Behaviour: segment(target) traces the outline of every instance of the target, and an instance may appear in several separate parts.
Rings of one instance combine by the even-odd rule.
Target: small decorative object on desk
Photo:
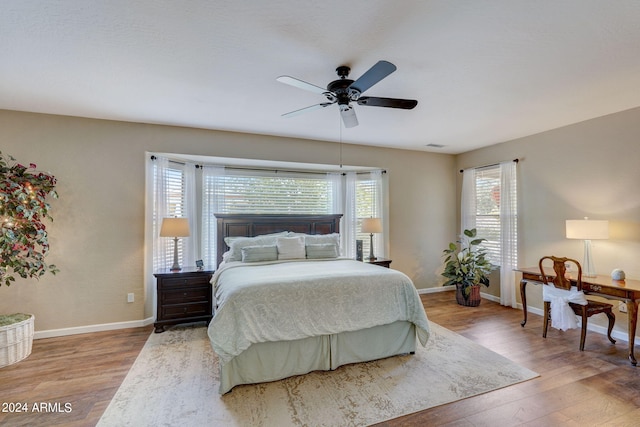
[[[614,269],[611,274],[612,279],[620,281],[625,280],[626,276],[624,271],[620,269]]]

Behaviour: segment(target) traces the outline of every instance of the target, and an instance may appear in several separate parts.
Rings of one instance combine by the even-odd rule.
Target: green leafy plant
[[[450,243],[448,249],[443,250],[443,255],[445,258],[445,268],[442,276],[448,279],[443,285],[455,285],[459,286],[465,299],[468,299],[471,292],[471,287],[480,285],[489,286],[489,280],[488,275],[495,268],[486,257],[486,250],[478,246],[487,239],[480,238],[476,238],[477,234],[476,228],[469,230],[464,230],[464,237],[456,243]]]
[[[48,272],[54,274],[59,271],[55,265],[49,265],[44,261],[49,249],[48,235],[43,220],[47,219],[53,220],[49,213],[51,207],[47,201],[47,197],[58,198],[55,188],[56,179],[52,174],[36,171],[36,165],[32,163],[27,167],[15,162],[15,157],[3,155],[0,151],[0,287],[3,283],[8,286],[15,281],[14,273],[23,278],[38,278]]]

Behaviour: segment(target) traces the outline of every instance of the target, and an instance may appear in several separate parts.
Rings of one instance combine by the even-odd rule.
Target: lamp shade
[[[159,235],[161,237],[186,237],[190,236],[190,232],[188,220],[187,218],[164,218],[161,227]]]
[[[382,224],[380,218],[366,218],[362,220],[361,232],[368,233],[382,233]]]
[[[609,239],[609,222],[605,220],[590,220],[586,218],[583,220],[566,220],[566,238],[571,239],[591,240],[596,239]]]

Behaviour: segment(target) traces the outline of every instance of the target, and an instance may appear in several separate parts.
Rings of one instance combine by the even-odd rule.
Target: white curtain
[[[476,205],[477,201],[476,196],[476,173],[475,169],[467,169],[463,171],[463,177],[461,195],[461,232],[465,230],[475,228],[476,224],[476,216],[477,210]]]
[[[169,216],[169,209],[167,199],[168,184],[167,179],[169,165],[169,161],[167,158],[156,156],[154,162],[155,166],[154,181],[155,186],[154,191],[155,197],[153,209],[154,214],[153,227],[153,270],[156,271],[172,265],[173,258],[168,256],[174,252],[168,250],[169,246],[174,244],[171,239],[158,237],[162,223],[162,219]]]
[[[221,166],[206,165],[202,167],[202,198],[203,202],[202,211],[202,248],[203,261],[207,268],[214,268],[216,265],[217,248],[216,250],[217,238],[217,223],[214,218],[214,214],[219,213],[219,197],[224,194],[222,180],[216,178],[225,175],[225,168]]]
[[[385,220],[383,212],[382,172],[383,171],[378,170],[376,171],[372,171],[369,178],[374,182],[376,198],[375,197],[374,215],[380,219],[384,230],[385,224]],[[384,240],[385,232],[374,237],[374,252],[377,257],[386,257],[385,244]]]
[[[516,162],[512,161],[500,163],[500,246],[499,262],[500,266],[500,304],[516,308],[516,294],[515,279],[513,271],[517,266],[517,199]],[[476,228],[477,203],[476,184],[477,175],[475,169],[468,169],[463,171],[461,206],[461,231]]]
[[[355,259],[356,255],[357,216],[356,211],[356,186],[357,174],[354,172],[347,172],[345,176],[344,190],[345,198],[341,235],[341,243],[343,251],[342,255],[351,258]]]
[[[196,176],[196,167],[195,163],[185,163],[183,172],[184,180],[184,203],[185,211],[189,224],[190,236],[182,239],[182,259],[181,266],[195,267],[195,262],[199,257],[197,248],[198,244],[197,240],[199,235],[199,227],[197,219]]]
[[[513,271],[517,266],[517,230],[516,173],[516,162],[512,161],[500,163],[500,176],[501,180],[500,191],[500,222],[501,228],[500,237],[501,257],[500,280],[501,285],[500,294],[500,304],[517,308],[516,297],[515,277]]]

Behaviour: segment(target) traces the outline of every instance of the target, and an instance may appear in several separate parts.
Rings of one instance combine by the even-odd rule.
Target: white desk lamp
[[[596,277],[595,267],[592,260],[591,249],[591,240],[596,239],[609,239],[609,222],[605,220],[589,220],[587,216],[583,220],[566,220],[566,238],[571,239],[579,239],[584,240],[584,249],[583,276],[588,277]]]

